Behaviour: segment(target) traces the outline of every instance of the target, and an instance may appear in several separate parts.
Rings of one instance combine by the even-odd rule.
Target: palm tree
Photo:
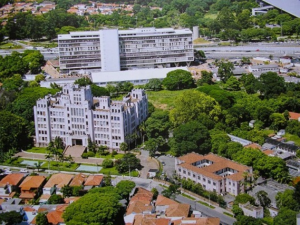
[[[36,162],[38,163],[34,163],[34,164],[36,167],[38,171],[38,173],[41,167],[42,163],[41,161]]]
[[[146,130],[146,126],[144,121],[139,125],[138,129],[141,135],[142,141],[143,145],[144,143],[144,137]]]

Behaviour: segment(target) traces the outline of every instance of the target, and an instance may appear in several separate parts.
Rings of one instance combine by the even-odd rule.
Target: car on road
[[[22,173],[29,173],[29,171],[27,169],[23,168],[19,171]]]

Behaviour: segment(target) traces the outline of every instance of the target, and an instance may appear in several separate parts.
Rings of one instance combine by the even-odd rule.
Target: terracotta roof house
[[[19,192],[19,186],[24,179],[25,178],[24,174],[18,173],[14,173],[16,174],[9,174],[4,177],[0,182],[0,198],[2,198],[9,199],[13,197],[16,192]]]
[[[135,194],[130,200],[130,202],[138,201],[149,205],[151,202],[153,198],[153,194],[152,192],[140,187],[135,190],[137,190]]]
[[[67,205],[61,205],[57,206],[57,207],[55,211],[52,211],[48,213],[47,214],[48,223],[52,224],[53,225],[60,225],[65,224],[63,219],[62,216],[65,210],[66,206]]]
[[[300,123],[300,113],[290,112],[289,113],[289,119],[292,120],[298,120]]]
[[[73,179],[69,185],[69,186],[73,187],[75,186],[79,186],[83,185],[85,181],[87,178],[87,176],[83,174],[80,173],[80,174],[75,175]]]
[[[178,220],[174,220],[173,223],[173,225],[183,225],[187,224],[200,225],[218,225],[220,224],[220,220],[219,218],[211,217],[204,217],[200,218],[186,218]]]
[[[166,209],[165,214],[166,217],[180,217],[185,218],[189,216],[190,206],[189,204],[184,204],[179,203],[175,204],[169,205],[170,206]]]
[[[43,194],[50,194],[50,195],[54,194],[58,194],[62,195],[61,190],[61,188],[68,185],[71,181],[73,177],[73,175],[69,174],[57,173],[59,174],[53,174],[43,188]]]
[[[156,215],[135,215],[134,220],[132,224],[135,225],[171,225],[172,223],[171,219],[165,218],[156,218]]]
[[[151,213],[153,210],[153,206],[149,204],[145,204],[139,201],[135,201],[131,202],[130,200],[126,213],[126,215],[129,215],[133,213],[136,214],[151,214]]]
[[[101,187],[103,184],[103,175],[90,175],[86,180],[84,184],[84,190],[88,190],[94,187]]]
[[[30,200],[34,199],[39,196],[42,190],[42,187],[46,179],[44,176],[30,176],[26,177],[19,187],[21,188],[21,193],[19,198],[20,198],[26,202],[29,200]]]
[[[39,203],[43,203],[42,204],[47,202],[51,196],[50,194],[42,194],[39,199]]]
[[[244,179],[244,171],[252,175],[252,167],[249,167],[211,153],[206,155],[202,155],[195,153],[190,153],[175,159],[175,169],[177,174],[183,179],[190,179],[194,182],[202,185],[205,190],[215,191],[219,194],[229,193],[235,196],[244,191],[244,186],[241,184]]]

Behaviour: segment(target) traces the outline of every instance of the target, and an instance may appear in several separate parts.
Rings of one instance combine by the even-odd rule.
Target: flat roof
[[[164,79],[166,76],[168,72],[175,70],[180,69],[188,71],[187,67],[174,67],[170,68],[162,68],[148,69],[128,70],[124,71],[108,72],[92,72],[91,75],[93,83],[117,82],[127,81],[142,80],[146,80],[156,78],[160,79]]]
[[[298,0],[290,0],[286,1],[280,0],[261,0],[264,2],[270,5],[272,5],[277,8],[282,10],[294,16],[299,18],[300,16],[300,9],[299,11],[300,5],[300,1]]]

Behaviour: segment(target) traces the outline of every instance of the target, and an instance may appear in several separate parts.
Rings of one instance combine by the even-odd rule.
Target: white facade
[[[182,179],[189,179],[196,183],[201,184],[203,188],[210,191],[214,191],[219,194],[224,194],[228,193],[236,196],[240,193],[244,192],[244,187],[242,183],[244,179],[244,172],[249,173],[250,177],[252,173],[252,168],[235,162],[225,158],[216,155],[211,153],[207,155],[200,155],[196,153],[191,153],[175,159],[175,166],[176,174]]]
[[[78,85],[65,85],[62,91],[53,96],[49,95],[42,99],[38,100],[34,110],[36,137],[36,146],[47,146],[56,136],[60,136],[64,142],[66,146],[79,145],[87,146],[89,137],[94,142],[99,145],[104,145],[112,149],[119,149],[120,144],[126,141],[125,137],[133,133],[139,124],[146,119],[148,110],[148,103],[147,96],[143,89],[134,89],[121,101],[111,101],[109,96],[99,97],[93,97],[89,86],[80,88]]]
[[[194,58],[192,39],[192,32],[188,29],[175,30],[171,28],[156,29],[152,27],[150,28],[139,28],[131,30],[107,30],[76,32],[71,32],[68,34],[58,35],[58,43],[60,63],[60,68],[62,72],[67,72],[83,70],[102,71],[108,72],[113,71],[144,68],[159,68],[177,66],[181,63],[189,64]]]

